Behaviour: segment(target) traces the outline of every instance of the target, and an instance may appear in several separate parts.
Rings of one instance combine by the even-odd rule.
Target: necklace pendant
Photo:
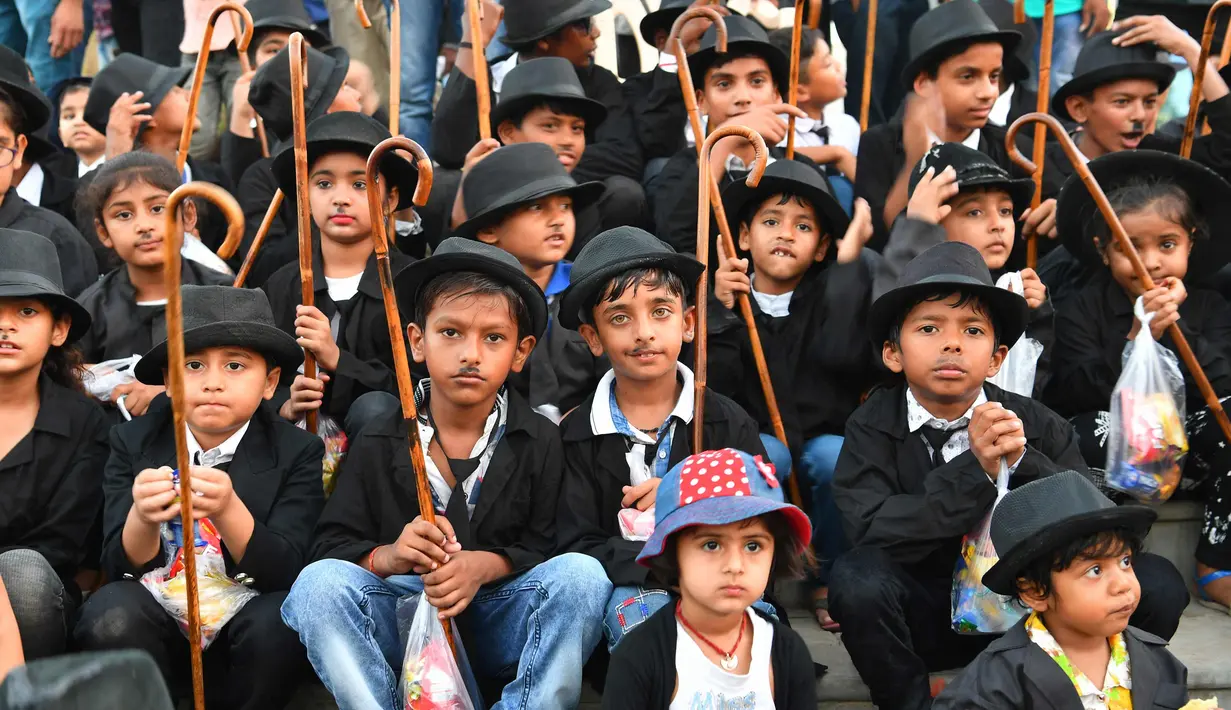
[[[726,672],[734,671],[738,665],[738,658],[733,654],[725,655],[721,662],[721,666]]]

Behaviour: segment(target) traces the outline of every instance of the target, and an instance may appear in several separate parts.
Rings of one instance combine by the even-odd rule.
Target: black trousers
[[[977,657],[997,636],[962,636],[950,630],[950,578],[917,579],[879,548],[859,547],[836,560],[830,580],[830,612],[843,628],[842,639],[862,680],[869,686],[873,703],[881,710],[924,710],[931,707],[928,673],[962,667]],[[1173,635],[1190,597],[1181,575],[1166,559],[1145,553],[1134,562],[1142,590],[1141,603],[1129,623],[1168,640]]]
[[[310,667],[297,634],[282,622],[280,608],[287,592],[262,594],[248,602],[223,628],[203,656],[207,706],[220,709],[267,710],[286,707]],[[175,697],[191,696],[190,650],[184,633],[148,591],[136,581],[125,580],[107,584],[90,598],[83,607],[74,631],[75,642],[81,650],[96,651],[123,649],[142,649],[153,657]]]
[[[135,53],[163,65],[178,67],[181,62],[180,42],[184,32],[183,4],[172,0],[113,0],[111,20],[117,43],[121,52]]]

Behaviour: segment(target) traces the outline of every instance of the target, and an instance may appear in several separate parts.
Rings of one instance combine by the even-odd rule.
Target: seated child
[[[854,549],[836,561],[831,577],[830,611],[843,628],[843,642],[878,708],[928,708],[931,702],[928,672],[963,666],[991,643],[992,636],[962,636],[952,631],[950,609],[952,581],[962,539],[987,515],[997,496],[996,479],[1002,459],[1010,470],[1012,488],[1066,469],[1085,471],[1074,430],[1065,420],[1030,398],[1014,395],[984,382],[997,372],[1007,352],[1023,333],[1028,318],[1025,298],[995,286],[979,252],[967,244],[948,242],[931,247],[904,268],[896,288],[877,298],[868,316],[872,342],[881,341],[884,366],[903,377],[895,384],[875,391],[849,420],[834,479],[834,496]],[[1188,597],[1181,576],[1165,559],[1144,554],[1138,564],[1148,585],[1134,623],[1167,639],[1174,632]]]
[[[0,583],[6,586],[26,660],[64,653],[71,621],[81,601],[81,591],[74,580],[82,564],[98,563],[86,555],[100,509],[101,471],[107,456],[107,424],[102,411],[81,392],[80,356],[72,346],[90,326],[90,315],[64,292],[55,246],[49,239],[32,233],[0,228],[0,258],[4,275],[0,289],[0,391],[4,392],[0,410],[0,474],[4,481],[4,504],[0,506]],[[0,641],[7,647],[11,641],[6,629],[0,631]]]
[[[80,177],[101,165],[104,160],[105,136],[86,123],[84,112],[92,80],[87,78],[66,81],[59,89],[57,102],[58,116],[58,131],[61,143],[77,157],[77,176]]]
[[[1007,494],[993,513],[990,533],[1001,558],[983,577],[984,584],[994,592],[1014,597],[1032,613],[989,647],[947,687],[931,707],[940,710],[979,708],[1006,710],[1028,707],[1183,707],[1187,701],[1187,669],[1166,648],[1166,640],[1129,625],[1143,592],[1135,568],[1156,511],[1140,504],[1117,507],[1082,475],[1069,470],[1027,484]]]
[[[99,243],[111,252],[120,264],[94,283],[80,295],[80,302],[93,318],[78,346],[86,362],[90,365],[133,357],[149,350],[165,330],[164,314],[166,301],[164,273],[165,206],[170,193],[180,186],[180,179],[171,163],[158,155],[141,151],[122,154],[95,170],[83,198],[88,203]],[[216,269],[227,265],[187,232],[195,227],[197,214],[194,203],[186,200],[179,214],[180,228],[184,235],[181,283],[192,285],[228,285],[233,277]],[[131,416],[142,416],[154,397],[163,391],[161,383],[148,385],[132,381],[96,395]]]
[[[1055,372],[1045,400],[1059,412],[1074,418],[1087,462],[1101,470],[1106,463],[1106,438],[1097,432],[1106,426],[1111,397],[1122,370],[1122,354],[1142,326],[1133,315],[1134,302],[1142,297],[1153,337],[1174,354],[1177,348],[1167,332],[1168,326],[1178,322],[1215,393],[1222,399],[1231,394],[1231,307],[1216,290],[1208,287],[1210,277],[1231,260],[1225,241],[1214,237],[1212,231],[1231,217],[1231,185],[1198,163],[1156,151],[1122,151],[1091,161],[1090,166],[1149,271],[1155,287],[1147,292],[1132,268],[1128,255],[1116,244],[1084,186],[1075,178],[1062,194],[1061,224],[1066,248],[1096,276],[1056,314]],[[1231,499],[1225,494],[1231,484],[1231,455],[1186,364],[1176,356],[1185,383],[1190,457],[1181,486],[1206,503],[1203,530],[1196,550],[1198,577],[1203,594],[1224,607],[1231,605],[1231,542],[1222,533],[1231,518]]]
[[[798,508],[783,502],[783,492],[773,466],[740,451],[729,448],[690,455],[664,476],[660,491],[665,497],[655,509],[655,529],[636,561],[653,569],[678,592],[679,600],[660,609],[612,654],[603,700],[603,708],[742,707],[812,708],[816,705],[816,676],[809,650],[798,633],[752,606],[773,582],[801,576],[811,530],[808,519]],[[709,487],[712,472],[720,483]]]
[[[185,420],[192,471],[196,548],[219,543],[225,563],[225,580],[202,575],[210,551],[197,551],[204,627],[213,638],[204,656],[210,702],[233,708],[282,708],[289,702],[305,664],[303,647],[281,621],[279,608],[308,554],[314,525],[324,503],[320,472],[324,448],[319,439],[280,420],[267,403],[280,381],[290,379],[301,356],[295,341],[277,329],[263,293],[224,286],[183,286]],[[173,692],[189,687],[187,627],[174,616],[174,585],[182,589],[182,568],[172,577],[181,549],[180,513],[173,414],[170,399],[161,396],[146,416],[111,430],[111,455],[104,473],[104,569],[111,581],[88,599],[74,630],[76,645],[83,650],[140,649],[153,656]],[[168,343],[163,340],[146,353],[136,368],[137,377],[148,386],[166,382]],[[208,601],[215,595],[233,594],[256,591],[231,618]]]
[[[313,254],[315,305],[303,305],[298,262],[287,264],[274,273],[263,286],[272,306],[277,325],[317,358],[317,378],[295,377],[289,392],[280,392],[275,401],[283,418],[299,422],[309,410],[317,410],[336,421],[350,438],[385,413],[399,409],[392,356],[376,262],[365,172],[368,155],[390,134],[386,128],[364,114],[346,111],[326,115],[309,123],[307,130],[309,196],[312,218],[321,235]],[[370,187],[380,191],[386,212],[410,206],[418,177],[415,167],[395,152],[386,153],[380,167],[380,184]],[[288,144],[273,160],[272,172],[291,203],[296,191],[295,148]],[[393,248],[389,255],[394,276],[414,260]]]
[[[506,146],[493,152],[471,167],[464,178],[462,194],[469,219],[456,229],[456,234],[496,246],[513,255],[526,273],[546,295],[552,320],[560,316],[560,294],[569,286],[572,263],[566,260],[575,240],[577,215],[594,204],[604,190],[600,183],[577,184],[547,145],[535,142]],[[599,355],[592,354],[584,339],[571,329],[549,328],[531,355],[526,368],[510,377],[510,383],[538,412],[558,423],[563,415],[581,403],[592,392],[609,363]]]
[[[559,549],[583,552],[599,560],[615,590],[603,606],[608,647],[613,649],[624,635],[671,601],[666,580],[655,579],[635,559],[643,548],[657,488],[670,468],[689,454],[694,426],[702,426],[704,446],[733,448],[765,457],[756,422],[733,401],[707,388],[703,423],[694,422],[694,373],[678,359],[684,344],[693,341],[695,312],[689,302],[702,266],[690,256],[678,254],[651,234],[629,227],[601,233],[583,250],[575,264],[573,281],[562,297],[558,325],[579,331],[595,356],[608,355],[612,368],[598,383],[596,390],[562,422],[565,470],[559,510]]]
[[[376,422],[353,442],[318,528],[313,563],[299,576],[283,608],[284,622],[297,631],[320,678],[344,710],[376,708],[401,710],[407,702],[398,692],[405,642],[397,633],[397,600],[408,595],[424,593],[442,617],[458,622],[472,665],[479,676],[505,683],[498,707],[575,708],[580,699],[582,666],[599,641],[602,606],[611,590],[596,561],[581,555],[553,556],[562,455],[556,427],[532,412],[525,399],[505,385],[508,374],[521,368],[548,324],[547,305],[539,289],[509,253],[465,238],[445,240],[432,256],[405,269],[396,281],[401,306],[415,317],[407,329],[413,356],[431,375],[417,382],[418,431],[425,455],[431,501],[419,501],[407,445],[408,432],[400,411]],[[419,516],[422,504],[431,504],[436,513],[435,526]]]
[[[758,420],[764,445],[784,480],[796,459],[803,493],[811,488],[809,511],[814,522],[814,547],[821,561],[814,603],[823,628],[837,630],[826,610],[828,574],[834,560],[847,549],[840,518],[833,501],[831,483],[846,420],[859,405],[862,392],[873,382],[875,364],[864,326],[871,300],[872,270],[869,260],[860,258],[861,247],[871,235],[871,216],[865,202],[859,201],[854,222],[849,221],[821,175],[807,165],[780,159],[769,166],[756,189],[736,180],[724,190],[724,204],[744,259],[720,258],[710,313],[708,385],[733,399]],[[773,438],[773,429],[755,364],[747,328],[736,309],[736,296],[749,293],[780,413],[792,451]]]

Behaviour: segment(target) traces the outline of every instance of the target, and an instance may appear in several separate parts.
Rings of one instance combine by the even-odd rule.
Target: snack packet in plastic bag
[[[336,485],[335,477],[342,463],[349,448],[349,440],[339,423],[331,417],[322,414],[317,417],[317,434],[322,440],[325,445],[325,455],[322,462],[322,482],[326,499],[331,495]],[[297,426],[302,429],[306,429],[306,419],[298,422]]]
[[[1144,313],[1143,300],[1139,297],[1133,309],[1141,326],[1127,353],[1120,377],[1112,393],[1107,448],[1106,480],[1108,485],[1143,502],[1163,502],[1173,494],[1181,479],[1183,461],[1188,445],[1184,424],[1185,393],[1183,380],[1174,357],[1154,340],[1149,327],[1153,314]]]
[[[437,611],[428,601],[426,595],[419,594],[408,636],[399,684],[405,710],[475,710],[475,705],[471,700],[464,676],[450,648],[444,628],[437,616]]]
[[[955,569],[951,597],[951,624],[954,631],[963,635],[998,634],[1006,632],[1025,615],[1025,609],[1015,604],[1013,598],[994,593],[982,584],[983,575],[999,560],[990,536],[990,521],[996,506],[1008,491],[1010,475],[1007,462],[1002,457],[997,478],[997,499],[991,510],[973,531],[962,539],[961,553]]]
[[[655,521],[655,509],[652,505],[649,509],[642,511],[632,508],[621,509],[617,515],[619,526],[623,539],[633,541],[646,541],[653,533]]]
[[[1010,350],[996,375],[987,379],[986,381],[1012,393],[1032,398],[1035,385],[1037,363],[1045,347],[1037,340],[1023,336]],[[1001,276],[996,285],[1019,295],[1023,294],[1024,288],[1020,272],[1010,272]]]

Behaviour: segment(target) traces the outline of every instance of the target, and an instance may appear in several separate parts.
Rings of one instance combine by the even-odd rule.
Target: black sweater
[[[18,195],[15,188],[11,188],[0,200],[0,227],[31,232],[46,237],[55,245],[60,265],[64,291],[71,296],[76,296],[98,279],[99,274],[96,257],[90,245],[70,222],[55,212],[32,205]]]

